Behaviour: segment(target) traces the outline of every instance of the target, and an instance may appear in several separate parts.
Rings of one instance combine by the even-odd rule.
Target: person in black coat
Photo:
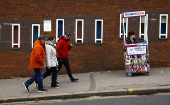
[[[126,40],[126,44],[133,44],[137,43],[136,39],[135,38],[135,32],[131,31],[128,33],[128,36]]]

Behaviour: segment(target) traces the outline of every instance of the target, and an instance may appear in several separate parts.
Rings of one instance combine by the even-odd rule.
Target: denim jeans
[[[35,74],[28,80],[24,83],[28,86],[31,85],[36,79],[38,82],[38,90],[43,90],[43,68],[34,68],[34,70]]]

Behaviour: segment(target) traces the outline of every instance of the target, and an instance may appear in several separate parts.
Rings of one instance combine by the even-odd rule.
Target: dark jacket
[[[129,36],[126,40],[126,44],[132,44],[132,42]],[[137,43],[136,39],[134,37],[133,39],[134,43],[133,44]]]
[[[67,59],[68,57],[68,50],[72,49],[71,48],[71,46],[69,44],[70,39],[65,39],[64,35],[63,35],[59,37],[59,41],[57,47],[57,52],[58,50],[57,57],[64,59]]]

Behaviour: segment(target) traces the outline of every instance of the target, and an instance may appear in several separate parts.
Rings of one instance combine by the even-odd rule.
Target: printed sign
[[[51,32],[51,20],[44,20],[44,31]]]
[[[127,55],[131,55],[142,54],[146,54],[146,46],[138,46],[136,47],[127,47]]]
[[[146,16],[146,11],[133,11],[131,12],[123,12],[123,18],[133,17],[142,16]]]

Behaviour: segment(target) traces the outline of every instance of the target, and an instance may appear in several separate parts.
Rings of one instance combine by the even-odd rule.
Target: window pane
[[[101,41],[96,41],[96,43],[101,43]]]
[[[141,23],[145,23],[145,17],[142,16],[141,19]]]
[[[161,23],[166,23],[166,16],[161,16]]]
[[[34,26],[33,29],[33,44],[38,38],[38,26]]]
[[[18,26],[14,26],[14,43],[18,43]]]
[[[161,35],[161,38],[166,38],[166,36],[165,35]]]
[[[123,33],[123,23],[121,23],[121,33]],[[124,24],[125,34],[126,32],[126,23],[124,23]]]
[[[82,38],[82,21],[77,21],[77,38]]]
[[[161,34],[166,34],[166,23],[161,23]]]
[[[102,24],[101,21],[97,21],[97,39],[101,39],[101,32],[102,30],[101,27],[102,29],[101,24]]]
[[[14,48],[18,48],[18,45],[14,45]]]
[[[76,41],[82,43],[82,40],[78,40]]]
[[[144,34],[144,23],[141,23],[141,34]]]
[[[63,21],[58,21],[58,39],[63,33]]]

